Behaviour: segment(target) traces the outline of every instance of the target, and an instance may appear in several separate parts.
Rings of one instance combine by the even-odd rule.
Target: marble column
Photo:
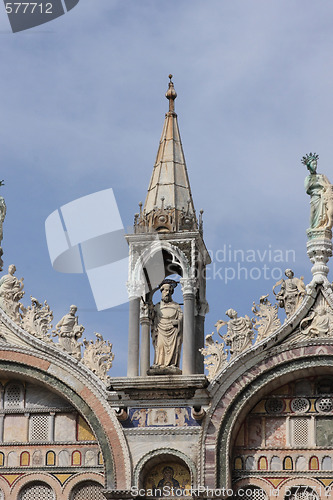
[[[196,373],[196,349],[195,326],[194,314],[195,312],[195,279],[191,278],[185,279],[184,278],[180,280],[182,286],[184,307],[183,312],[183,352],[182,375],[188,375]]]
[[[142,304],[141,309],[140,321],[141,327],[141,339],[140,362],[140,376],[147,376],[147,371],[150,367],[150,322],[149,315],[148,304]]]
[[[127,377],[134,377],[139,375],[139,347],[140,325],[140,311],[141,289],[140,284],[137,283],[133,284],[128,284],[129,300],[129,322],[128,345],[128,362]]]

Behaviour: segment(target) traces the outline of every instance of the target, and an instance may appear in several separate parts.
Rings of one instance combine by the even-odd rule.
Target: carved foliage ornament
[[[89,340],[88,342],[85,338],[83,341],[85,348],[81,362],[86,366],[94,373],[104,382],[108,382],[109,378],[107,374],[108,370],[112,367],[112,363],[114,359],[114,355],[112,352],[112,345],[109,341],[105,341],[100,333],[95,333],[96,339],[95,341]]]
[[[276,329],[280,327],[281,325],[280,319],[278,317],[278,309],[276,305],[272,306],[268,299],[268,294],[261,297],[259,306],[254,303],[253,304],[252,310],[256,317],[252,320],[254,321],[253,328],[258,332],[256,342],[259,342],[273,333]]]
[[[23,308],[22,317],[22,322],[21,324],[23,329],[38,338],[47,342],[51,342],[50,334],[49,332],[52,327],[53,313],[48,305],[46,299],[42,305],[38,300],[31,296],[31,306],[28,306],[28,308]]]

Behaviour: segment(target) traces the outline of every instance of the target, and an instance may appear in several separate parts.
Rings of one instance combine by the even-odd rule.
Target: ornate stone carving
[[[84,327],[82,325],[78,325],[78,318],[75,314],[77,310],[77,306],[73,305],[70,308],[70,312],[68,313],[57,323],[56,328],[53,332],[53,337],[58,336],[59,341],[59,345],[68,353],[78,360],[82,359],[81,358],[81,349],[82,343],[77,340],[81,338],[84,331]]]
[[[20,314],[20,310],[23,310],[23,306],[20,301],[24,294],[23,288],[24,288],[23,282],[23,278],[17,279],[14,275],[16,269],[15,265],[10,265],[8,269],[8,274],[4,275],[0,280],[0,306],[15,322],[19,323],[21,318]]]
[[[333,223],[333,187],[325,175],[321,174],[317,174],[317,161],[319,157],[316,153],[311,153],[303,157],[302,161],[307,167],[310,173],[305,180],[305,190],[310,196],[310,230],[324,230],[322,229],[331,230]],[[315,236],[313,232],[311,236]]]
[[[268,294],[260,297],[260,303],[261,304],[257,305],[253,302],[252,312],[258,317],[253,320],[253,327],[258,333],[257,337],[256,342],[259,342],[270,335],[278,328],[281,326],[281,323],[277,313],[278,309],[277,305],[272,306],[268,299]]]
[[[215,325],[218,333],[224,341],[226,346],[230,348],[230,352],[231,358],[233,358],[246,349],[251,347],[254,336],[252,321],[248,316],[238,318],[237,310],[228,309],[225,314],[231,319],[227,322],[220,320]],[[220,329],[225,325],[227,325],[227,331],[225,335],[220,335]]]
[[[22,328],[36,337],[47,342],[51,342],[49,330],[52,329],[53,312],[51,311],[46,299],[42,305],[38,300],[31,296],[31,306],[28,306],[28,308],[24,308],[22,315]]]
[[[285,273],[287,280],[282,279],[277,282],[273,287],[273,292],[278,302],[279,307],[284,308],[286,313],[287,319],[297,310],[301,303],[306,292],[306,289],[304,284],[303,277],[299,278],[295,278],[292,269],[286,269]],[[275,288],[281,285],[280,291],[277,293],[275,293]]]
[[[97,339],[93,342],[92,340],[88,341],[85,338],[83,341],[85,348],[81,362],[86,366],[94,373],[104,382],[108,382],[109,378],[107,374],[108,370],[112,367],[112,363],[114,359],[114,355],[112,352],[112,345],[109,341],[105,341],[100,333],[95,333]]]
[[[126,285],[127,285],[127,288],[129,299],[130,300],[137,298],[138,298],[144,295],[145,287],[144,283],[133,281],[128,281]]]
[[[4,198],[0,195],[0,271],[4,270],[3,269],[3,259],[2,261],[3,250],[1,244],[3,237],[3,224],[5,219],[6,213],[6,206]],[[0,186],[4,185],[2,180],[1,182],[0,180]]]
[[[153,315],[152,338],[155,354],[154,363],[152,369],[169,367],[174,369],[179,368],[181,347],[182,343],[182,325],[183,313],[180,305],[172,300],[172,296],[176,283],[172,280],[164,280],[160,288],[162,295],[161,302],[157,303],[154,307]]]
[[[191,295],[195,295],[196,291],[196,286],[197,282],[195,278],[181,278],[180,281],[182,289],[183,295],[183,296],[187,294]]]
[[[225,350],[225,344],[217,342],[212,339],[214,332],[211,334],[207,335],[205,339],[205,347],[198,350],[205,356],[204,363],[208,371],[208,379],[211,380],[220,372],[227,362],[227,354]]]
[[[198,230],[198,224],[195,213],[191,213],[191,200],[188,200],[186,208],[178,209],[169,205],[165,207],[165,198],[161,197],[161,207],[154,206],[154,209],[147,213],[145,209],[142,211],[142,203],[139,203],[139,213],[135,214],[134,221],[134,233],[141,233],[156,232],[159,233],[167,233],[181,231],[194,231]]]
[[[312,312],[309,316],[303,319],[300,324],[300,330],[302,334],[310,338],[318,338],[333,337],[332,324],[333,326],[333,316],[331,312],[327,310],[324,306],[319,306],[316,310]]]

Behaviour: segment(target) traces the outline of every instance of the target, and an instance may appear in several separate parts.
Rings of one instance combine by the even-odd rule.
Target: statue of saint
[[[303,277],[299,278],[295,278],[292,269],[285,269],[285,274],[288,280],[281,279],[274,285],[273,290],[274,295],[276,295],[276,299],[278,301],[279,307],[284,308],[286,313],[287,319],[297,310],[301,303],[306,292],[306,289],[304,284]],[[281,285],[280,291],[276,294],[275,289],[277,286]]]
[[[333,187],[326,176],[322,174],[317,174],[317,161],[319,157],[316,153],[311,153],[303,157],[302,161],[307,167],[310,173],[305,180],[305,187],[306,193],[310,195],[310,229],[332,229],[333,223]]]
[[[230,351],[231,357],[234,357],[252,345],[252,341],[254,337],[253,327],[251,319],[247,316],[238,318],[238,313],[233,309],[228,309],[225,314],[231,319],[227,322],[220,320],[216,323],[217,331],[220,336],[224,341],[226,346],[230,346]],[[227,325],[227,330],[226,334],[222,336],[219,332],[223,325]]]
[[[77,340],[81,338],[84,331],[84,327],[82,325],[78,325],[78,317],[74,315],[77,313],[77,308],[74,304],[70,308],[70,312],[68,313],[57,323],[56,328],[53,332],[54,336],[58,336],[59,340],[59,344],[63,347],[63,349],[74,357],[79,360],[81,359],[81,349],[82,343]]]
[[[5,219],[6,213],[6,206],[4,198],[1,195],[0,198],[0,244],[3,238],[3,223]]]
[[[19,279],[14,276],[16,269],[15,265],[10,265],[8,268],[8,274],[4,275],[0,280],[0,306],[10,317],[16,321],[20,321],[20,308],[22,308],[22,304],[19,301],[23,296],[25,292],[23,290],[24,287],[23,282],[24,278]]]
[[[164,282],[160,288],[162,294],[161,301],[154,306],[153,314],[152,337],[153,344],[155,351],[155,355],[153,368],[160,367],[179,367],[182,338],[182,323],[183,313],[180,305],[172,300],[172,294],[176,285],[171,282]]]

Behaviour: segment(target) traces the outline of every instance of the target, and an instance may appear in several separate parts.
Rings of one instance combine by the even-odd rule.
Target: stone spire
[[[172,80],[172,75],[169,75],[170,81],[166,96],[169,101],[169,110],[165,116],[165,120],[154,167],[143,209],[140,203],[140,213],[135,216],[135,232],[149,232],[154,231],[163,232],[192,231],[198,230],[198,226],[189,182],[185,159],[181,141],[175,108],[175,100],[177,96]]]

